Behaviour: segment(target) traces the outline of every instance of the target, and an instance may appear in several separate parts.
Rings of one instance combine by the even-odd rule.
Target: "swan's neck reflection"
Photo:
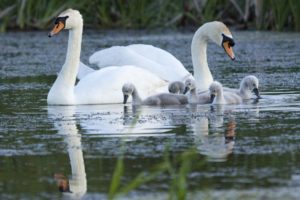
[[[217,105],[216,107],[210,108],[209,115],[200,117],[201,118],[196,118],[194,122],[192,122],[192,127],[194,135],[196,148],[198,149],[199,153],[206,156],[209,161],[221,162],[226,161],[228,156],[232,153],[234,145],[235,131],[235,122],[234,118],[230,119],[228,123],[224,126],[224,109],[222,105]]]
[[[76,135],[72,136],[67,136],[65,139],[66,144],[67,142],[68,148],[68,152],[70,160],[72,175],[71,179],[69,180],[70,190],[71,192],[76,193],[81,195],[85,193],[87,189],[87,183],[83,155],[81,145],[81,136],[79,135]]]
[[[72,174],[71,178],[68,180],[61,175],[56,175],[55,179],[57,179],[60,190],[66,194],[70,194],[78,197],[82,197],[86,192],[87,188],[87,184],[83,154],[81,144],[81,135],[77,133],[79,132],[76,126],[76,122],[74,116],[74,107],[68,106],[67,107],[59,106],[49,107],[48,108],[48,116],[54,121],[54,125],[60,135],[64,135],[65,136],[64,140],[67,145],[68,154],[69,156]],[[60,184],[64,184],[63,189],[61,187],[63,186]]]

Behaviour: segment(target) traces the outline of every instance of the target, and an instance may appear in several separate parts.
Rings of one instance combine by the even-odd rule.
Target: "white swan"
[[[129,64],[134,65],[152,72],[163,79],[170,82],[173,81],[180,81],[184,82],[187,78],[193,78],[183,66],[182,63],[169,53],[159,48],[150,45],[134,44],[135,45],[123,46],[116,46],[98,51],[91,56],[89,60],[90,64],[95,64],[100,68],[112,65],[120,66]],[[235,59],[232,47],[234,43],[232,35],[227,27],[221,22],[215,21],[213,22],[205,23],[197,30],[193,37],[191,47],[192,60],[193,64],[194,77],[196,81],[196,86],[199,91],[208,90],[209,86],[213,81],[212,75],[208,66],[206,50],[207,50],[207,44],[210,40],[222,47],[232,60]]]
[[[216,81],[215,81],[210,85],[209,89],[211,96],[211,100],[212,104],[238,104],[242,103],[242,98],[238,95],[235,93],[229,92],[223,92],[223,88],[222,84]]]
[[[115,103],[122,103],[123,97],[120,90],[124,83],[130,81],[130,82],[139,83],[137,87],[141,92],[140,96],[145,97],[158,92],[162,90],[167,91],[167,87],[168,83],[154,74],[144,69],[133,66],[113,67],[107,67],[107,68],[95,71],[91,69],[83,70],[85,73],[75,87],[76,77],[78,73],[80,62],[80,56],[82,35],[83,23],[82,17],[77,10],[68,9],[60,14],[56,19],[54,28],[49,34],[49,38],[64,29],[69,29],[69,38],[66,59],[64,64],[48,94],[47,100],[48,104],[61,105],[92,104]]]
[[[150,96],[147,98],[143,100],[142,99],[139,95],[138,91],[132,83],[127,83],[122,86],[122,91],[124,98],[123,104],[124,103],[125,105],[129,96],[132,96],[132,105],[158,105],[162,106],[169,105],[180,105],[187,104],[188,100],[187,96],[180,94],[165,93],[161,93],[156,95]]]

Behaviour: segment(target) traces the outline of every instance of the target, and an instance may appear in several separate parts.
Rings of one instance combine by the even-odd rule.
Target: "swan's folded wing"
[[[170,53],[169,52],[157,47],[151,46],[153,45],[137,44],[133,44],[128,46],[127,47],[140,55],[161,65],[166,67],[170,67],[173,69],[172,70],[176,68],[184,70],[181,72],[183,73],[187,73],[187,71],[181,62],[174,56]]]
[[[82,78],[89,74],[93,72],[95,72],[95,70],[86,65],[81,62],[80,61],[79,68],[77,76],[77,79],[81,80]]]
[[[164,73],[168,75],[168,80],[170,81],[174,81],[183,80],[187,77],[191,75],[184,66],[177,58],[167,51],[157,47],[151,46],[153,45],[137,44],[133,44],[128,46],[127,47],[134,51],[138,54],[156,63],[162,67],[163,67]]]
[[[132,57],[131,53],[128,49],[127,47],[121,46],[114,46],[112,47],[103,49],[96,52],[91,55],[89,59],[89,63],[92,64],[96,65],[98,68],[102,68],[112,66],[119,66],[126,65],[126,62],[124,65],[124,60],[128,59],[126,60],[128,61],[127,65],[131,65],[130,64]]]
[[[179,60],[178,60],[172,55],[166,51],[149,45],[137,44],[126,46],[116,46],[98,51],[91,56],[89,60],[91,64],[94,64],[101,68],[109,66],[116,66],[133,65],[140,68],[145,69],[149,71],[163,79],[167,81],[173,81],[182,80],[190,74],[184,67]]]

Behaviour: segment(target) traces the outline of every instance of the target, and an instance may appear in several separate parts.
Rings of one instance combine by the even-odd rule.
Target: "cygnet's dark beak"
[[[210,103],[212,103],[215,97],[214,93],[213,95],[212,93],[210,96]]]
[[[258,88],[255,88],[251,91],[259,98],[261,98],[259,92]]]
[[[129,96],[128,95],[124,95],[123,104],[126,104],[127,102],[127,100]]]
[[[183,90],[183,94],[185,94],[189,91],[189,87],[185,87],[184,92]]]
[[[51,32],[49,32],[48,35],[49,39],[50,38],[53,36]]]

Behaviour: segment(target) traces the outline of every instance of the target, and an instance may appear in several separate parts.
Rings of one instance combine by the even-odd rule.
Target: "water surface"
[[[221,106],[197,105],[161,107],[133,107],[120,104],[110,105],[75,106],[47,106],[46,96],[65,58],[67,32],[49,39],[46,32],[1,33],[0,70],[0,111],[0,199],[31,199],[36,198],[53,199],[78,196],[87,199],[106,199],[117,159],[123,156],[125,170],[121,180],[123,186],[131,181],[141,172],[151,171],[153,167],[163,162],[166,151],[172,157],[176,158],[190,149],[197,154],[191,170],[187,175],[189,199],[258,199],[299,199],[300,179],[300,126],[299,122],[300,100],[300,35],[296,33],[246,32],[234,32],[236,43],[235,50],[237,59],[234,63],[224,54],[223,49],[211,43],[208,50],[210,68],[215,78],[228,87],[236,87],[241,79],[246,75],[253,74],[259,78],[263,98],[257,102],[251,100],[242,105]],[[135,43],[147,43],[166,49],[176,56],[191,71],[190,43],[193,33],[172,31],[158,32],[134,31],[105,31],[101,32],[87,31],[83,35],[82,60],[87,64],[88,57],[96,50],[115,45],[125,45]],[[158,178],[137,188],[122,199],[166,199],[170,188],[171,176],[163,175]],[[69,179],[71,194],[59,192],[55,176]]]

